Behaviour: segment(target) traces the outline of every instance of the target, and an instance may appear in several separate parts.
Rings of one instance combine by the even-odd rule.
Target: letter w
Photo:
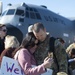
[[[6,62],[7,73],[8,71],[12,72],[14,66],[14,62],[11,67],[8,67],[8,63]]]

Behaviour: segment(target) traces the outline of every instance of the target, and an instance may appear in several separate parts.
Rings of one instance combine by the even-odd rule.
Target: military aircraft
[[[73,42],[74,42],[75,32],[75,21],[73,20],[71,20],[60,15],[53,12],[48,9],[47,8],[47,7],[43,5],[39,6],[30,4],[27,4],[23,2],[24,3],[14,5],[10,4],[9,4],[3,13],[2,13],[0,21],[1,24],[5,24],[7,26],[8,32],[7,34],[13,35],[17,37],[20,42],[21,42],[23,38],[28,31],[28,26],[37,22],[42,22],[46,28],[47,32],[50,32],[50,35],[54,37],[60,37],[64,39],[66,44],[67,45],[68,45]]]

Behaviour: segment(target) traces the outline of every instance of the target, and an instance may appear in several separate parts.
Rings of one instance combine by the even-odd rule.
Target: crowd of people
[[[55,48],[51,49],[50,46],[53,46],[51,45],[50,44],[51,39],[50,39],[51,37],[49,33],[50,32],[46,32],[46,29],[43,24],[44,23],[38,22],[28,27],[28,33],[27,33],[22,41],[21,45],[18,40],[15,36],[11,35],[6,35],[7,31],[7,29],[5,25],[1,24],[0,25],[0,66],[1,64],[1,63],[3,56],[6,56],[14,59],[18,61],[21,67],[25,74],[26,75],[39,75],[46,72],[48,67],[49,68],[53,70],[53,71],[52,75],[71,75],[74,73],[71,71],[75,69],[75,44],[73,48],[73,45],[70,45],[66,50],[64,45],[65,41],[61,38],[56,38],[53,45],[54,45],[53,47]],[[36,67],[32,68],[32,65],[36,65]]]

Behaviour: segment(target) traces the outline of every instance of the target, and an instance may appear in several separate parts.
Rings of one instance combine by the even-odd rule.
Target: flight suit
[[[64,75],[66,75],[66,73],[68,73],[68,70],[67,69],[68,69],[68,62],[67,62],[67,57],[64,46],[58,40],[55,40],[54,46],[55,46],[55,55],[56,55],[57,61],[59,66],[59,71],[58,71],[57,63],[54,61],[50,68],[53,69],[53,75],[58,75],[59,74],[59,75],[62,75],[62,73],[61,72],[63,72],[64,73]],[[48,56],[49,46],[51,46],[49,45],[49,39],[50,39],[50,36],[48,34],[46,38],[42,43],[40,43],[40,45],[39,44],[34,54],[34,57],[35,57],[38,66],[39,65],[42,64],[46,56],[47,57]],[[59,73],[57,74],[57,73]],[[53,57],[54,58],[54,57]],[[55,60],[55,59],[54,60]]]

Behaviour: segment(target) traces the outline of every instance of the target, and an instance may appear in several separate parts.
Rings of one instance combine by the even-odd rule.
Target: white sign
[[[2,60],[1,67],[1,71],[0,75],[25,75],[20,66],[18,62],[18,61],[8,57],[4,56]],[[53,72],[51,69],[47,69],[47,72],[46,72],[40,75],[52,75],[52,71]],[[33,66],[31,67],[35,67],[37,66]]]
[[[20,65],[19,67],[18,61],[4,56],[2,60],[1,69],[1,75],[24,75],[23,70],[22,72]]]

